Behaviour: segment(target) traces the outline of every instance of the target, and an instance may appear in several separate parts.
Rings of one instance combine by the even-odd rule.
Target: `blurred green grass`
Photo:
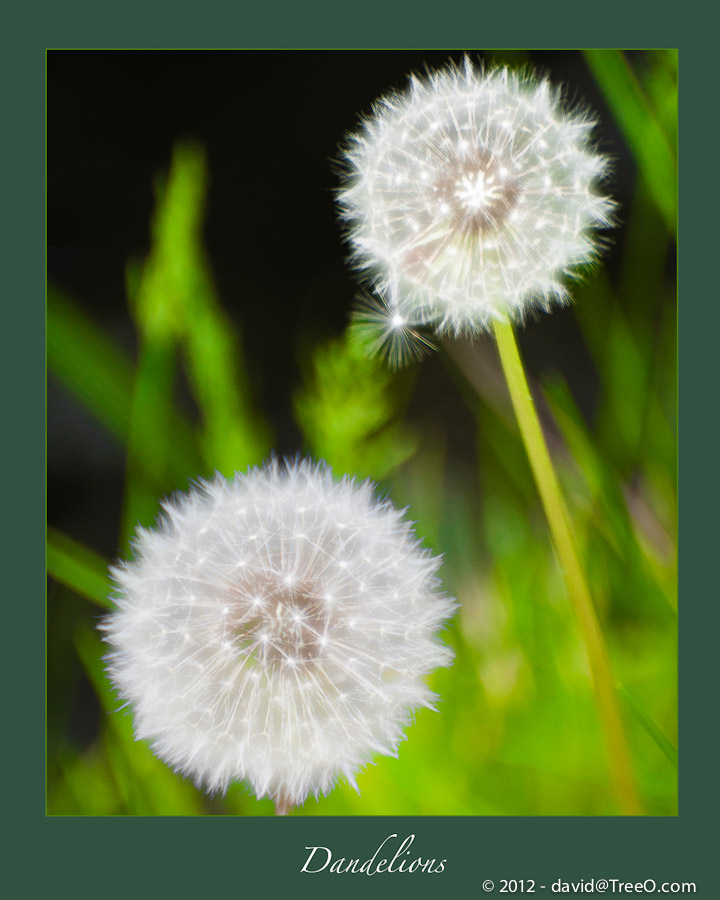
[[[344,784],[317,802],[311,799],[296,814],[604,815],[617,813],[585,659],[508,398],[492,378],[474,378],[478,371],[498,373],[494,347],[487,339],[462,348],[462,358],[440,350],[443,363],[476,424],[478,456],[471,472],[453,466],[452,434],[439,433],[410,413],[417,372],[394,375],[365,353],[351,330],[339,339],[299,349],[303,379],[295,393],[295,413],[307,452],[330,463],[336,472],[372,477],[411,516],[426,544],[444,555],[443,584],[463,604],[446,637],[457,653],[454,665],[432,677],[441,712],[419,712],[397,759],[381,758],[358,778],[361,797]],[[633,69],[620,51],[587,51],[586,59],[637,162],[635,197],[627,218],[620,273],[613,283],[602,270],[574,289],[574,314],[595,366],[600,392],[594,421],[585,421],[564,378],[551,369],[533,384],[611,653],[644,809],[651,816],[677,813],[676,330],[674,292],[664,267],[675,236],[676,52],[649,51]],[[161,497],[216,469],[228,475],[264,460],[273,445],[270,425],[254,403],[239,335],[221,308],[201,240],[207,172],[201,148],[180,142],[167,178],[158,182],[151,251],[144,262],[127,267],[128,299],[138,338],[138,360],[133,361],[69,298],[50,285],[47,299],[48,367],[53,375],[125,449],[126,477],[123,521],[118,523],[118,545],[124,553],[134,524],[152,524]],[[274,814],[271,802],[257,801],[239,784],[224,798],[208,798],[153,757],[145,743],[133,741],[130,715],[120,711],[101,669],[103,649],[93,625],[108,603],[107,562],[64,534],[48,531],[48,674],[58,701],[49,711],[47,812],[55,815]],[[82,678],[92,686],[102,711],[99,729],[81,746],[69,736],[72,699]],[[198,422],[188,420],[177,401],[176,380],[181,369],[200,413]]]

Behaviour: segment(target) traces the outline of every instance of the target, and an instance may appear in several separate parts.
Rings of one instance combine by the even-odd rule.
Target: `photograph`
[[[678,813],[677,197],[678,55],[677,49],[462,49],[49,49],[46,53],[46,314],[47,418],[46,815],[50,817],[676,817]],[[445,861],[396,835],[386,849],[401,871],[441,872]],[[304,871],[363,871],[364,857],[339,864],[315,847]]]

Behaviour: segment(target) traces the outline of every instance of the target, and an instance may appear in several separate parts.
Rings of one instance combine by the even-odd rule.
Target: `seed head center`
[[[301,578],[294,579],[270,577],[265,579],[256,578],[251,585],[241,584],[236,589],[240,598],[241,613],[234,629],[236,637],[236,647],[249,654],[256,664],[275,666],[305,664],[316,660],[320,649],[318,639],[325,631],[327,614],[322,604],[318,602],[311,583]]]
[[[459,232],[464,235],[483,236],[492,231],[502,228],[509,214],[517,202],[520,186],[502,160],[496,159],[488,150],[478,150],[470,157],[452,161],[432,188],[438,216],[451,223],[455,233]]]
[[[501,198],[503,188],[497,182],[494,174],[479,169],[474,172],[463,173],[456,183],[455,195],[469,212],[476,212],[494,204]]]

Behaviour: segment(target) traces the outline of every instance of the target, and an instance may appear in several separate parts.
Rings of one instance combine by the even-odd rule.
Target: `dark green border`
[[[692,8],[654,3],[607,2],[599,6],[519,0],[504,4],[377,0],[354,4],[308,0],[260,5],[231,0],[191,4],[182,0],[132,0],[110,5],[93,2],[29,2],[6,16],[2,60],[5,289],[3,296],[3,397],[9,413],[4,431],[5,477],[11,500],[2,519],[7,533],[3,592],[6,742],[21,756],[5,767],[6,820],[20,845],[6,856],[20,865],[21,896],[123,897],[248,895],[252,891],[296,890],[299,897],[350,896],[481,896],[483,879],[530,878],[548,886],[560,877],[698,882],[697,896],[718,896],[714,832],[717,744],[715,740],[717,588],[709,568],[715,558],[716,512],[707,486],[716,483],[715,394],[714,346],[718,313],[717,290],[706,271],[717,229],[713,205],[717,153],[714,48],[703,41]],[[681,788],[679,817],[662,819],[469,818],[135,819],[46,818],[44,814],[44,564],[44,225],[44,50],[48,47],[211,47],[231,45],[241,47],[586,46],[681,47],[683,264],[681,268],[681,701]],[[299,876],[307,844],[328,844],[355,856],[369,855],[385,836],[415,833],[418,853],[448,859],[443,875]]]

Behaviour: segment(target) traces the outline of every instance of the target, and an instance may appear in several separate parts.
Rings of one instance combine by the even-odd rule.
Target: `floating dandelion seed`
[[[434,344],[420,328],[418,322],[411,324],[397,308],[390,307],[382,296],[375,297],[361,296],[357,302],[353,317],[352,327],[361,338],[370,354],[383,357],[392,368],[399,368],[409,359],[418,359],[435,349]]]
[[[163,504],[165,514],[154,530],[140,529],[135,542],[135,560],[113,568],[117,609],[101,626],[113,650],[107,663],[112,680],[134,711],[136,737],[148,739],[158,756],[211,791],[225,790],[233,780],[247,780],[258,797],[271,796],[280,812],[303,803],[309,794],[326,794],[342,774],[355,787],[355,774],[377,754],[394,755],[414,711],[436,699],[423,680],[428,673],[451,662],[452,653],[435,635],[454,611],[455,601],[442,594],[436,574],[440,561],[422,549],[400,511],[374,497],[371,485],[346,478],[336,483],[327,468],[306,462],[282,467],[275,462],[228,482],[221,476]]]
[[[466,59],[463,69],[451,66],[420,79],[412,76],[409,91],[381,97],[359,133],[351,136],[344,147],[344,185],[337,196],[355,261],[384,301],[377,315],[401,316],[409,328],[428,325],[439,334],[475,334],[491,327],[494,319],[521,319],[530,308],[568,300],[563,279],[594,258],[598,247],[596,229],[610,225],[614,203],[598,192],[598,184],[608,169],[608,159],[595,151],[589,138],[594,123],[585,112],[569,111],[547,80],[503,69],[479,71]]]

